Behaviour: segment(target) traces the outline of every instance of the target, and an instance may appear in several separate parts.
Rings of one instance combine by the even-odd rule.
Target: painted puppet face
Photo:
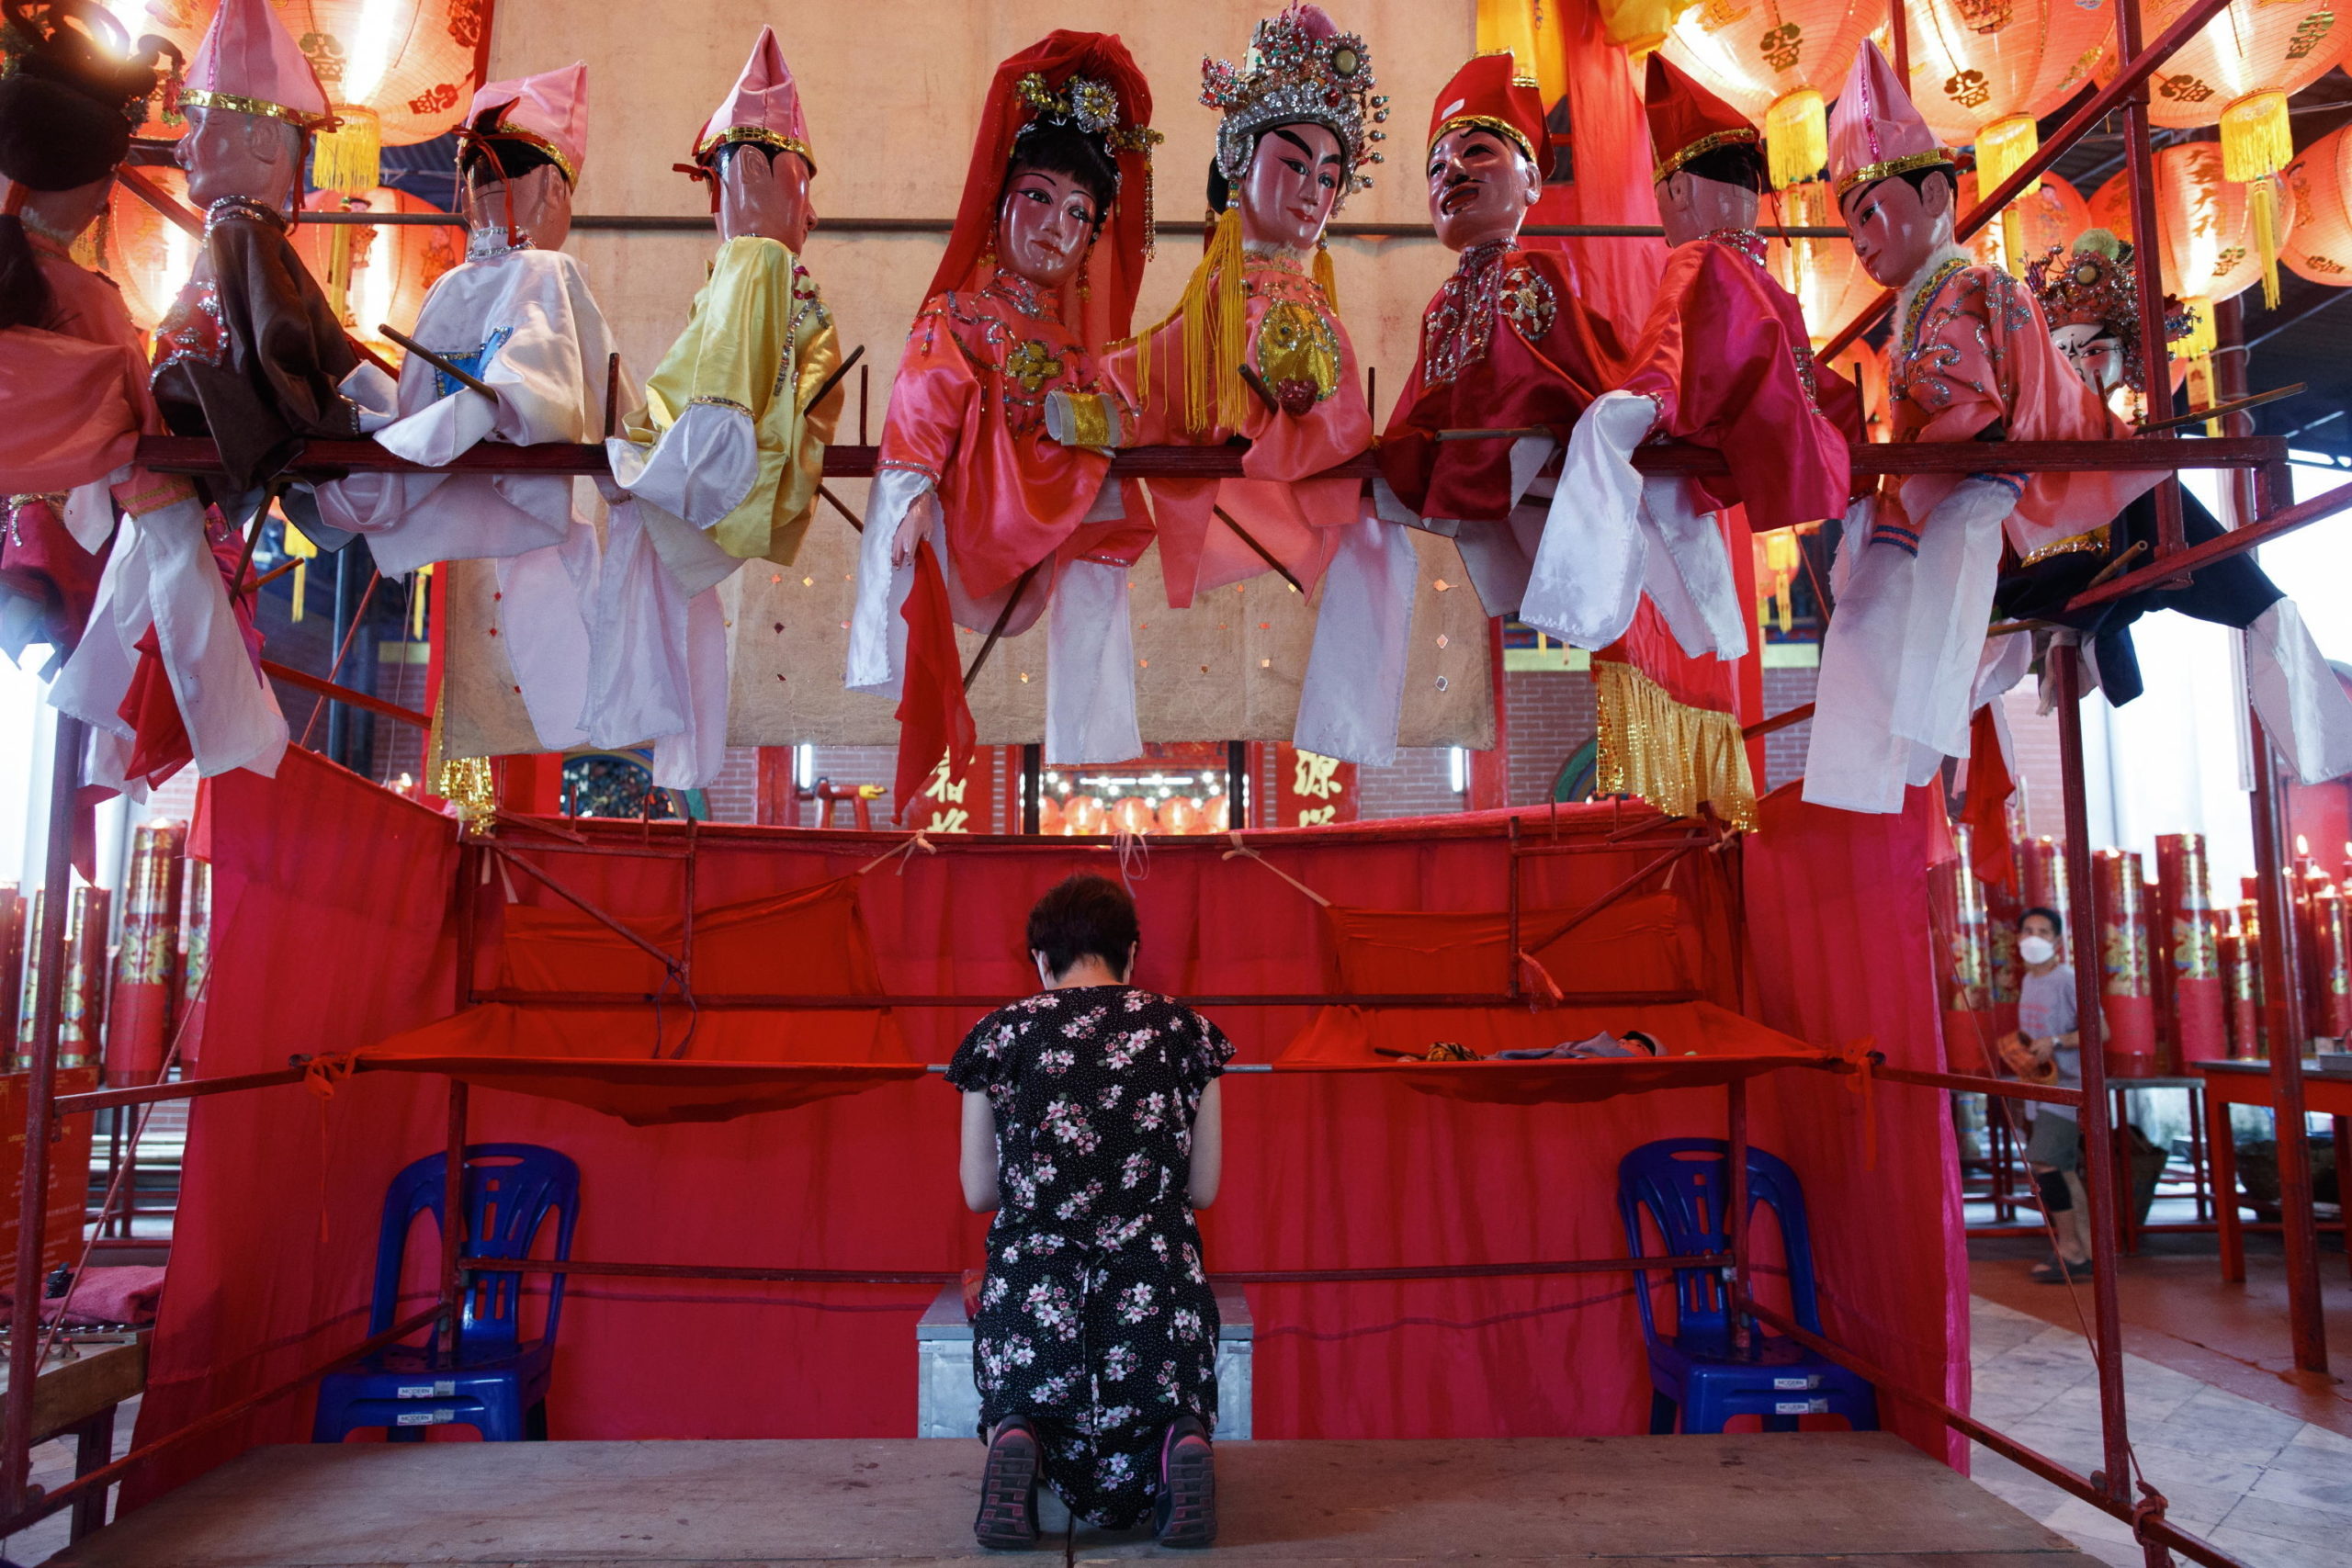
[[[781,150],[771,152],[752,144],[742,144],[721,153],[716,175],[718,208],[718,225],[722,239],[754,236],[775,240],[798,255],[817,220],[810,196],[812,172],[807,161],[796,152]]]
[[[1853,242],[1856,255],[1870,276],[1883,287],[1899,288],[1915,278],[1936,251],[1951,241],[1954,186],[1950,178],[1928,178],[1923,191],[1903,178],[1887,178],[1852,190],[1840,198],[1840,210]]]
[[[1458,253],[1492,240],[1514,238],[1541,193],[1541,178],[1513,141],[1491,130],[1464,126],[1442,135],[1430,148],[1427,169],[1429,211],[1440,242]]]
[[[1023,166],[1013,171],[1000,209],[996,247],[1002,264],[1023,277],[1048,290],[1060,288],[1081,266],[1094,233],[1096,206],[1092,194],[1072,175]]]
[[[187,110],[189,130],[175,147],[175,157],[187,174],[189,202],[202,209],[227,197],[243,197],[283,209],[289,202],[301,159],[301,134],[292,126],[277,118],[215,107],[196,107]]]
[[[2124,381],[2125,367],[2122,343],[2103,323],[2081,322],[2059,325],[2052,329],[2052,344],[2063,353],[2092,390],[2104,400],[2111,390]]]
[[[1667,244],[1676,246],[1724,229],[1753,229],[1759,197],[1757,193],[1739,184],[1698,176],[1686,170],[1678,170],[1653,186]]]
[[[1262,134],[1235,193],[1240,209],[1244,243],[1254,248],[1308,252],[1317,244],[1349,175],[1338,136],[1322,125],[1301,122],[1275,127]]]

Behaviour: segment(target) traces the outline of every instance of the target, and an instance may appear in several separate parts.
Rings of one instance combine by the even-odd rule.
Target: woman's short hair
[[[1049,971],[1057,976],[1067,973],[1081,957],[1094,954],[1115,970],[1125,966],[1139,935],[1134,901],[1119,884],[1095,874],[1074,874],[1052,888],[1035,904],[1027,919],[1026,945],[1033,952],[1044,953]]]
[[[2054,909],[2045,907],[2031,907],[2021,911],[2017,919],[2017,929],[2021,931],[2027,920],[2037,916],[2046,919],[2050,923],[2053,935],[2063,937],[2064,931],[2064,918]]]

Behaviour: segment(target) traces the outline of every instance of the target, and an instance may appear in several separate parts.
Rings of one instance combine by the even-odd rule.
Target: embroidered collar
[[[1245,246],[1242,254],[1245,269],[1269,268],[1304,276],[1306,270],[1297,253],[1286,248],[1263,249]]]
[[[510,240],[508,231],[503,227],[495,225],[471,230],[468,237],[468,261],[482,261],[534,248],[533,243],[526,233]]]
[[[1728,227],[1709,231],[1700,237],[1703,240],[1713,242],[1732,249],[1760,267],[1766,264],[1766,243],[1759,231],[1751,227]]]
[[[1514,245],[1511,237],[1503,237],[1479,243],[1467,248],[1461,253],[1457,266],[1457,275],[1466,278],[1498,266]]]
[[[1906,355],[1915,350],[1917,333],[1922,317],[1948,280],[1957,272],[1973,264],[1972,256],[1949,242],[1930,255],[1916,277],[1898,292],[1898,308],[1901,313],[1901,326],[1896,344],[1898,351]]]
[[[1022,314],[1034,319],[1053,317],[1043,292],[1034,281],[1006,267],[999,266],[980,293],[1003,299]]]
[[[277,209],[255,198],[240,195],[232,195],[219,198],[209,205],[206,216],[206,231],[208,236],[215,226],[225,221],[237,220],[261,221],[285,233],[292,227],[290,220]]]

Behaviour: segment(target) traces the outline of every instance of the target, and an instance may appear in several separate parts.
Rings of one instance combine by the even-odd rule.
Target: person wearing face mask
[[[2019,916],[2018,953],[2025,969],[2019,990],[2018,1029],[1997,1043],[2002,1058],[2018,1076],[2063,1089],[2081,1089],[2075,970],[2062,960],[2063,919],[2052,909],[2034,907]],[[2086,1197],[2079,1173],[2081,1140],[2075,1107],[2037,1103],[2026,1152],[2055,1236],[2057,1255],[2030,1271],[2035,1280],[2052,1283],[2088,1277],[2091,1239]]]
[[[2135,498],[2113,522],[2005,563],[1994,601],[2001,619],[2043,621],[2065,627],[2084,643],[2086,680],[2119,706],[2136,699],[2143,688],[2130,627],[2150,610],[2170,610],[2245,631],[2248,692],[2265,726],[2306,784],[2352,773],[2352,703],[2308,631],[2297,608],[2248,553],[2211,561],[2183,586],[2149,588],[2075,613],[2067,603],[2125,552],[2136,550],[2146,560],[2158,541],[2156,498],[2153,491]],[[2094,230],[2028,264],[2025,279],[2044,310],[2053,342],[2103,402],[2122,387],[2140,391],[2143,379],[2142,328],[2131,246],[2106,230]],[[2193,547],[2220,537],[2225,530],[2185,487],[2179,492],[2186,542]],[[2191,328],[2188,313],[2167,296],[2165,329],[2167,339],[2184,336]]]
[[[593,622],[597,630],[591,689],[611,694],[609,733],[591,737],[599,745],[620,744],[623,728],[673,738],[657,750],[656,782],[677,787],[706,787],[724,766],[728,682],[725,623],[717,585],[744,558],[791,564],[811,519],[825,452],[842,405],[838,390],[809,405],[842,362],[832,319],[801,258],[815,216],[809,187],[816,170],[799,95],[772,28],[764,27],[733,88],[699,131],[686,173],[707,185],[722,245],[688,321],[648,384],[646,403],[607,444],[616,480],[635,503],[616,510]]]
[[[1220,1323],[1193,1213],[1215,1201],[1221,1179],[1221,1075],[1234,1050],[1216,1025],[1190,1009],[1131,984],[1140,941],[1135,907],[1117,883],[1079,874],[1052,888],[1029,912],[1025,942],[1042,989],[976,1023],[949,1063],[947,1082],[962,1093],[960,1179],[968,1208],[994,1213],[974,1329],[974,1372],[989,1448],[975,1536],[985,1548],[1035,1545],[1036,1485],[1051,1483],[1080,1519],[1114,1529],[1150,1521],[1162,1545],[1193,1549],[1211,1545],[1216,1530],[1211,1434],[1216,1423],[1216,1348]]]
[[[1875,46],[1865,40],[1829,121],[1831,163],[1842,214],[1860,263],[1874,280],[1899,291],[1887,368],[1894,440],[1982,443],[1985,469],[1967,475],[1917,475],[1883,480],[1867,523],[1857,515],[1842,539],[1834,575],[1838,608],[1826,638],[1803,794],[1807,802],[1864,812],[1899,812],[1907,786],[1936,778],[1944,758],[1967,755],[1971,718],[1984,693],[2010,685],[2024,671],[2025,638],[2000,638],[1979,678],[2004,537],[2021,558],[2098,525],[2154,483],[2158,475],[2102,470],[2023,474],[1998,470],[2000,441],[2122,439],[2132,434],[2090,391],[2052,343],[2030,290],[2004,271],[1976,264],[1951,241],[1958,177],[1950,150],[1940,147]]]
[[[588,122],[587,67],[578,63],[478,89],[458,135],[460,197],[469,231],[467,260],[435,282],[408,335],[492,389],[491,397],[468,388],[419,355],[407,355],[397,388],[377,406],[390,420],[374,436],[390,454],[437,469],[481,444],[589,443],[603,434],[612,333],[575,259],[561,249],[570,231],[573,186],[585,163]],[[590,707],[592,648],[583,606],[598,581],[600,547],[586,487],[563,475],[368,471],[319,487],[321,515],[332,526],[367,536],[379,569],[401,576],[439,560],[460,584],[486,559],[495,585],[477,595],[493,608],[498,644],[538,743],[547,750],[666,737],[681,726],[628,713],[599,735]]]
[[[1104,484],[1119,432],[1108,423],[1086,427],[1069,443],[1048,434],[1046,406],[1059,391],[1097,389],[1099,347],[1128,330],[1149,236],[1150,91],[1123,44],[1113,35],[1060,31],[1000,64],[990,88],[949,245],[907,340],[892,388],[863,536],[845,685],[899,698],[901,730],[895,795],[902,808],[944,758],[967,758],[975,740],[954,627],[1017,637],[1047,615],[1046,755],[1053,761],[1105,761],[1138,756],[1125,572],[1151,539],[1138,487]]]

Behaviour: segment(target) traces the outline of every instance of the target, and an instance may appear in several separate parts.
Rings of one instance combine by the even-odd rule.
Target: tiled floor
[[[2134,1449],[2142,1474],[2169,1499],[2168,1517],[2258,1568],[2342,1568],[2352,1551],[2352,1439],[2127,1353],[2124,1378]],[[1972,1300],[1974,1415],[1998,1430],[2086,1474],[2101,1462],[2097,1377],[2084,1336],[1978,1297]],[[2142,1568],[2143,1558],[2125,1526],[1979,1446],[1973,1452],[1973,1476],[1996,1493],[2117,1568]]]

